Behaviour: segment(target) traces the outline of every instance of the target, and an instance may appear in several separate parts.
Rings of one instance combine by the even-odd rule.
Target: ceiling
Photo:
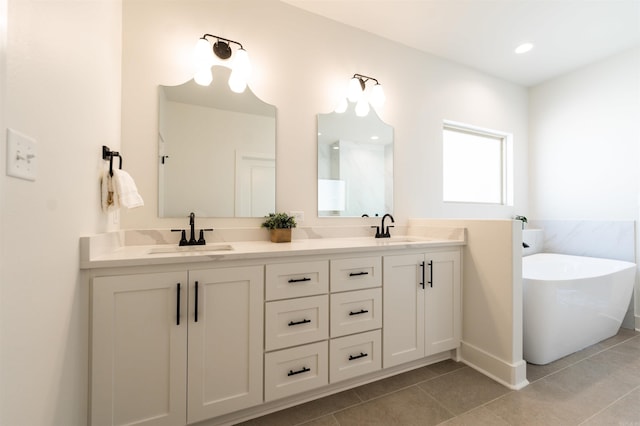
[[[291,5],[342,23],[479,70],[524,86],[532,86],[635,46],[640,46],[640,0],[281,0]],[[523,42],[533,42],[534,48],[526,54],[516,55],[513,49]]]

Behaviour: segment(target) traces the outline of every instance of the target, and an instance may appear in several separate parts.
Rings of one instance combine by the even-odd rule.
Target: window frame
[[[448,204],[468,204],[490,206],[513,206],[513,137],[511,133],[486,128],[455,121],[447,120],[443,120],[442,131],[442,202]],[[445,142],[445,131],[451,131],[484,137],[496,139],[500,141],[500,202],[486,201],[471,201],[449,200],[445,200],[445,184],[444,180],[446,164],[444,160]]]

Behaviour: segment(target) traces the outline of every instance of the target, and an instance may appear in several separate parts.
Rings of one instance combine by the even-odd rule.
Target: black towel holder
[[[113,157],[118,157],[119,159],[119,169],[122,169],[122,164],[123,160],[119,152],[113,151],[110,150],[109,147],[103,145],[102,148],[102,159],[106,161],[107,160],[109,160],[109,172],[110,176],[113,176]]]

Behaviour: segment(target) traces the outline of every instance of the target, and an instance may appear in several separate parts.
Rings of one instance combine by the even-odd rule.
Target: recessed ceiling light
[[[521,54],[525,53],[529,51],[533,48],[533,44],[531,43],[523,43],[516,48],[515,51],[516,54]]]

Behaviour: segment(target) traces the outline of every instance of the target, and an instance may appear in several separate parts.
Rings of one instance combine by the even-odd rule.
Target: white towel
[[[114,169],[112,180],[113,181],[114,197],[117,198],[116,204],[129,208],[133,208],[140,207],[144,205],[143,199],[138,192],[136,185],[132,177],[126,172],[120,169]]]
[[[108,170],[105,170],[101,178],[101,203],[103,212],[107,213],[116,210],[120,207],[119,199],[115,193],[114,187],[113,180]]]

